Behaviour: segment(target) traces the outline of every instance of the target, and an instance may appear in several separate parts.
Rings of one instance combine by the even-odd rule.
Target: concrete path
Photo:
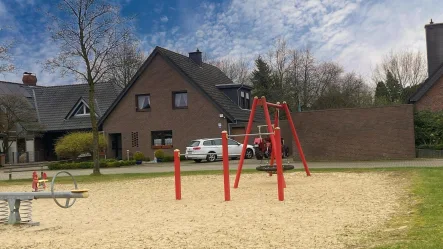
[[[308,162],[308,167],[312,169],[317,168],[373,168],[396,167],[443,167],[443,159],[414,159],[416,160],[394,161],[375,161],[353,162]],[[172,172],[174,171],[173,163],[165,163],[157,164],[145,163],[141,165],[121,167],[119,168],[107,168],[101,169],[101,174],[113,174],[136,173]],[[192,161],[186,161],[181,163],[181,170],[184,171],[209,170],[222,170],[222,162],[206,163],[208,162],[196,163]],[[32,179],[32,172],[18,172],[12,174],[12,179]],[[254,169],[261,164],[259,160],[246,160],[243,169]],[[92,169],[80,169],[76,170],[67,170],[74,175],[88,175],[92,173]],[[239,160],[230,160],[230,169],[236,170],[238,165]],[[0,167],[0,180],[8,180],[8,174],[6,173]],[[302,163],[298,162],[294,163],[288,162],[284,162],[285,164],[289,163],[295,166],[296,169],[302,169],[303,167]],[[49,178],[59,171],[47,171],[46,172]]]

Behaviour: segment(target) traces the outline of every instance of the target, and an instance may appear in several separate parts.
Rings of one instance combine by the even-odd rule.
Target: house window
[[[150,102],[150,94],[138,94],[140,95],[136,95],[136,99],[137,111],[145,111],[150,110],[151,107]]]
[[[248,92],[246,94],[246,107],[244,108],[249,109],[250,109],[250,96]]]
[[[176,109],[180,109],[187,108],[188,106],[188,99],[187,92],[185,91],[182,91],[178,92],[173,92],[173,108]]]
[[[171,148],[173,147],[172,140],[172,130],[166,130],[162,131],[151,131],[152,145],[153,148]]]
[[[80,104],[75,113],[75,116],[81,116],[88,115],[90,112],[89,108],[84,104]]]
[[[132,147],[138,147],[138,132],[133,132],[131,133],[132,137]]]

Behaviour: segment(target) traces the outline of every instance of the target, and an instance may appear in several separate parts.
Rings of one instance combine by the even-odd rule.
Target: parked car
[[[198,139],[191,141],[186,149],[185,158],[193,160],[196,162],[201,162],[202,160],[206,160],[212,162],[222,158],[222,138],[206,138],[204,139]],[[244,145],[236,141],[228,138],[228,154],[230,159],[240,158],[243,146]],[[247,145],[245,156],[246,159],[250,159],[254,157],[254,147],[251,145]]]

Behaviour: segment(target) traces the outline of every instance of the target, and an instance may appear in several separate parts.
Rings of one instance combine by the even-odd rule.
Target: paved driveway
[[[443,159],[414,159],[416,160],[394,161],[375,161],[353,162],[308,162],[309,168],[372,168],[395,167],[443,167]],[[165,172],[173,172],[174,168],[173,163],[160,163],[156,164],[150,163],[145,163],[141,165],[116,168],[109,168],[101,169],[102,174],[142,173]],[[208,162],[197,163],[190,161],[186,161],[181,163],[181,170],[184,171],[209,170],[222,170],[222,162],[206,163]],[[32,172],[19,172],[17,173],[13,173],[12,179],[32,179]],[[254,169],[260,165],[260,161],[253,159],[249,160],[245,160],[244,169]],[[92,173],[92,169],[80,169],[78,170],[69,170],[70,173],[74,175],[88,175]],[[239,160],[230,160],[230,169],[237,169]],[[9,175],[2,170],[0,174],[0,180],[7,180]],[[300,169],[303,168],[302,163],[296,162],[291,164]],[[59,171],[46,171],[48,176],[49,178]],[[266,164],[264,160],[262,164]]]

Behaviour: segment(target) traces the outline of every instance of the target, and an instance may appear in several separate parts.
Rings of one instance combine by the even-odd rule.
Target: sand
[[[315,173],[310,177],[298,172],[286,174],[285,202],[278,201],[277,194],[276,176],[269,177],[265,174],[242,174],[239,189],[231,189],[231,202],[225,202],[223,192],[223,179],[221,175],[209,176],[187,176],[182,178],[182,200],[176,202],[174,191],[174,178],[170,177],[102,183],[83,184],[79,187],[90,189],[90,197],[86,199],[78,199],[72,208],[66,209],[59,208],[51,199],[33,200],[33,221],[40,221],[40,226],[18,226],[0,225],[1,248],[214,248],[342,248],[355,245],[364,234],[382,229],[386,221],[396,213],[400,204],[399,198],[405,193],[404,183],[408,179],[400,179],[388,173]],[[19,191],[30,191],[30,186],[9,186],[0,188],[0,192]],[[231,174],[231,186],[235,176]]]

